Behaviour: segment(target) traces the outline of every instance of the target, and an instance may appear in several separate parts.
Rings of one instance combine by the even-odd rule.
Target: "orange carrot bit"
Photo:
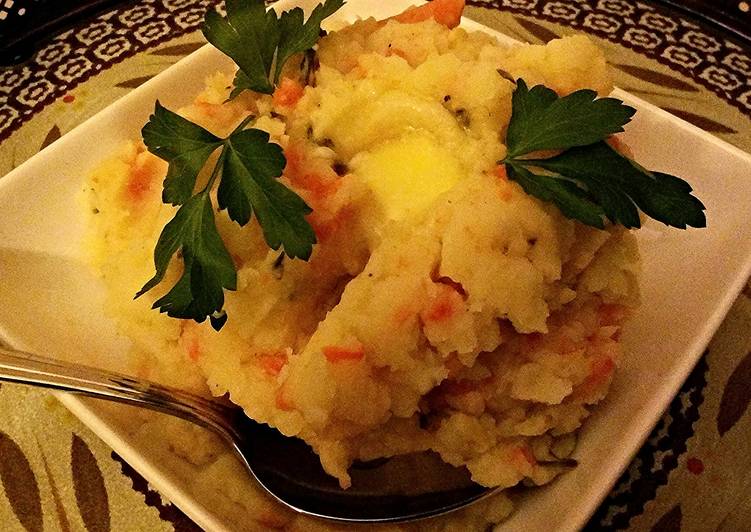
[[[304,149],[302,143],[298,142],[293,142],[291,141],[284,150],[286,162],[284,173],[292,180],[298,177],[304,170]]]
[[[590,367],[590,373],[585,382],[590,388],[596,387],[603,383],[613,372],[615,368],[615,362],[609,357],[602,357],[604,358],[599,358],[592,361]]]
[[[131,169],[126,183],[125,192],[127,200],[133,203],[138,203],[143,199],[151,189],[157,179],[159,172],[161,161],[149,153],[143,153],[138,155]]]
[[[200,345],[197,337],[193,337],[190,342],[188,346],[188,355],[191,360],[195,362],[200,358]]]
[[[421,311],[420,315],[424,322],[430,322],[443,321],[450,318],[460,310],[463,305],[463,296],[451,286],[440,283],[435,284],[436,291],[430,298],[427,308]]]
[[[280,84],[274,92],[272,98],[274,106],[283,107],[291,107],[295,105],[302,96],[304,89],[302,85],[297,81],[287,77],[283,77]]]
[[[442,321],[449,318],[453,315],[455,310],[452,304],[452,302],[447,299],[442,299],[435,302],[427,312],[423,313],[424,319],[427,321]]]
[[[528,446],[524,445],[519,447],[515,450],[515,456],[522,459],[531,465],[536,465],[537,461],[534,455],[531,450]]]
[[[453,28],[459,25],[465,5],[465,0],[434,0],[426,4],[419,6],[414,6],[409,8],[400,14],[391,18],[402,23],[414,23],[424,21],[432,18],[440,24],[449,28]]]
[[[319,244],[323,244],[334,236],[338,232],[345,228],[350,224],[354,214],[350,209],[346,207],[337,212],[333,217],[327,216],[325,212],[320,208],[317,212],[314,205],[314,210],[308,219],[316,235]]]
[[[329,362],[333,363],[337,363],[345,361],[354,361],[361,360],[364,356],[364,347],[360,342],[356,342],[356,344],[352,346],[338,346],[336,345],[324,346],[322,350],[324,355]]]
[[[336,192],[341,184],[341,181],[337,179],[332,179],[327,176],[320,175],[316,173],[304,173],[291,180],[295,184],[309,191],[314,195],[316,199],[324,199],[330,196]]]
[[[500,164],[495,167],[494,172],[497,178],[502,181],[508,181],[508,178],[505,166],[504,164]]]
[[[494,167],[493,173],[498,180],[497,182],[498,188],[497,188],[500,199],[505,202],[509,201],[512,198],[513,192],[506,170],[505,165],[501,164]]]
[[[261,354],[259,358],[259,362],[261,367],[265,373],[271,376],[277,376],[288,361],[287,355],[284,353],[278,352],[276,353]]]
[[[178,344],[191,361],[196,362],[200,359],[201,353],[201,346],[198,331],[197,324],[190,322],[183,322],[183,323],[178,341]]]
[[[287,396],[285,392],[284,385],[277,390],[275,398],[275,404],[278,409],[285,411],[289,411],[294,410],[294,406]]]
[[[395,324],[399,325],[403,325],[409,322],[416,316],[417,312],[414,304],[404,304],[397,308],[393,315]]]
[[[604,304],[599,307],[598,312],[600,325],[608,326],[609,325],[618,325],[622,323],[627,314],[627,310],[625,306],[616,304]]]

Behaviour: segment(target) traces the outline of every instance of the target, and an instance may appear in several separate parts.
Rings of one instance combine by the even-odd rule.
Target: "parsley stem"
[[[224,147],[223,147],[213,169],[210,177],[206,185],[200,193],[206,193],[210,191],[220,172],[223,165],[224,160],[225,156],[225,151]]]
[[[241,121],[241,123],[233,130],[232,134],[234,134],[244,129],[246,125],[248,125],[251,121],[255,119],[255,116],[251,114]]]

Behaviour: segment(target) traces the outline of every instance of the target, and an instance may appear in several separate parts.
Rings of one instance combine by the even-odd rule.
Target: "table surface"
[[[751,153],[751,41],[742,39],[751,29],[747,2],[708,2],[699,0],[647,2],[616,0],[469,0],[466,15],[522,41],[542,42],[575,32],[588,33],[604,48],[618,86],[645,99]],[[641,450],[588,525],[587,530],[749,530],[751,514],[751,385],[751,285],[747,285],[702,359]],[[42,45],[41,51],[26,64],[0,71],[0,176],[7,172],[98,111],[204,43],[197,28],[212,0],[140,0],[82,23]],[[195,525],[45,392],[3,383],[0,387],[0,521],[4,530],[196,530]],[[0,1],[0,37],[3,6]],[[703,11],[709,20],[697,18]]]

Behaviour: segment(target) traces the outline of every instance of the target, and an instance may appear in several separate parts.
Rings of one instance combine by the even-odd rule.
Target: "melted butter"
[[[393,220],[400,220],[425,211],[438,196],[453,187],[465,174],[459,161],[452,153],[438,145],[430,135],[424,132],[414,131],[402,137],[382,143],[369,152],[361,155],[355,166],[355,171],[368,185],[387,218]]]

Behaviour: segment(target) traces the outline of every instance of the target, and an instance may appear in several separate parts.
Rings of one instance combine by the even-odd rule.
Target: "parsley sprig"
[[[269,248],[277,250],[281,247],[287,256],[307,260],[316,241],[315,233],[305,218],[312,210],[297,194],[278,181],[286,164],[281,146],[270,142],[268,133],[255,129],[245,129],[253,117],[244,120],[227,138],[221,138],[164,107],[157,100],[154,113],[141,131],[147,150],[169,163],[162,196],[163,202],[179,207],[171,221],[166,224],[155,246],[154,259],[156,273],[134,297],[139,297],[161,283],[174,256],[181,257],[184,266],[181,276],[172,288],[152,305],[171,316],[203,322],[208,316],[215,329],[219,330],[227,320],[224,311],[224,290],[235,290],[237,281],[236,269],[216,227],[211,193],[215,189],[219,210],[226,210],[229,218],[244,227],[255,214]],[[285,62],[295,54],[312,48],[319,39],[321,22],[343,5],[343,0],[329,0],[315,8],[306,22],[301,8],[296,8],[279,16],[272,10],[266,11],[263,0],[226,0],[227,18],[213,11],[207,15],[203,29],[206,39],[235,61],[239,68],[231,98],[246,89],[272,94]],[[217,150],[218,155],[207,182],[196,191],[199,174]]]
[[[523,80],[519,79],[512,98],[512,114],[507,133],[507,155],[503,161],[509,178],[517,181],[528,194],[556,204],[563,214],[592,226],[604,228],[604,218],[629,228],[640,227],[639,210],[651,217],[668,225],[680,228],[705,226],[704,205],[692,193],[692,187],[680,178],[664,173],[648,171],[604,142],[608,136],[623,131],[623,126],[629,122],[636,110],[613,98],[598,98],[593,90],[580,90],[563,97],[541,84],[529,89]],[[563,150],[560,154],[547,158],[533,157],[534,153],[544,150]]]
[[[211,12],[206,15],[203,32],[208,41],[235,61],[239,68],[234,81],[234,88],[229,97],[234,97],[246,88],[261,93],[271,94],[279,80],[282,69],[287,60],[295,54],[306,51],[315,45],[320,35],[322,21],[335,12],[344,4],[344,0],[327,0],[316,7],[305,22],[302,8],[298,7],[277,16],[273,9],[266,11],[264,0],[226,0],[227,18],[222,18],[217,12]]]
[[[236,289],[236,273],[234,264],[216,228],[210,193],[218,180],[217,199],[219,209],[226,209],[230,218],[242,226],[247,224],[254,212],[269,247],[278,250],[282,245],[288,257],[309,259],[316,236],[304,216],[312,211],[300,197],[277,180],[282,173],[286,162],[280,145],[270,143],[268,133],[255,129],[244,129],[252,117],[245,120],[227,138],[219,138],[201,127],[165,108],[157,101],[154,113],[142,131],[144,142],[150,151],[169,163],[163,194],[163,202],[180,206],[173,219],[166,225],[157,242],[154,255],[156,273],[138,293],[137,298],[161,282],[174,255],[180,251],[184,265],[182,276],[169,292],[154,303],[154,307],[175,318],[190,318],[201,322],[209,315],[217,328],[223,324],[223,289]],[[219,154],[207,183],[194,195],[199,173],[211,155],[218,150]]]

